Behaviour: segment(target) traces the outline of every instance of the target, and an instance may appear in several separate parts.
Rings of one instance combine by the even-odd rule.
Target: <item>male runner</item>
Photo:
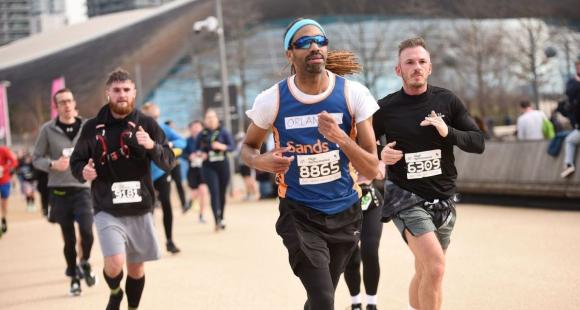
[[[386,136],[387,143],[381,153],[381,158],[388,167],[388,181],[385,186],[383,217],[384,222],[392,218],[415,257],[415,274],[410,284],[409,293],[410,309],[419,309],[424,310],[441,308],[442,284],[445,267],[445,252],[450,242],[450,235],[455,222],[455,207],[454,198],[457,173],[454,163],[453,149],[454,145],[467,152],[482,153],[484,149],[484,136],[470,117],[462,102],[449,90],[429,85],[427,81],[432,69],[430,55],[422,38],[413,38],[402,42],[399,46],[399,59],[395,69],[397,75],[404,81],[402,89],[379,100],[380,109],[374,116],[373,126],[377,137]]]
[[[83,277],[89,287],[94,285],[96,280],[89,261],[94,239],[93,232],[93,214],[92,203],[88,184],[83,184],[73,177],[69,165],[69,160],[73,150],[80,136],[81,128],[84,121],[77,116],[75,99],[71,90],[64,88],[54,94],[53,99],[56,104],[58,116],[54,119],[47,122],[42,126],[33,151],[33,163],[36,168],[48,173],[48,187],[51,207],[48,216],[49,221],[58,223],[61,229],[64,242],[64,254],[67,265],[65,273],[71,280],[69,293],[75,297],[81,294],[80,278]],[[78,223],[82,253],[79,254],[80,262],[77,268],[77,253],[76,249],[77,241],[74,221]]]
[[[372,180],[377,174],[378,161],[375,157],[376,145],[370,117],[377,109],[376,101],[367,89],[359,83],[349,81],[324,68],[332,63],[328,59],[328,40],[322,26],[312,19],[298,19],[290,24],[284,36],[285,55],[294,74],[263,92],[255,99],[253,108],[246,113],[253,123],[248,128],[242,151],[242,159],[252,168],[277,174],[280,216],[276,224],[276,229],[288,250],[290,265],[305,287],[307,294],[305,309],[322,310],[334,310],[334,292],[340,276],[359,239],[362,215],[359,203],[358,187],[352,177],[350,164],[361,174]],[[259,150],[270,129],[274,132],[276,149],[260,155]]]
[[[161,256],[153,223],[152,210],[155,197],[150,171],[150,161],[167,172],[175,165],[175,158],[162,130],[155,120],[135,109],[136,88],[128,73],[121,69],[115,69],[109,76],[106,82],[106,93],[108,104],[103,106],[96,117],[86,122],[70,160],[72,173],[81,182],[92,181],[91,188],[95,213],[95,223],[104,259],[104,277],[111,291],[106,310],[118,310],[124,294],[119,284],[123,278],[123,266],[126,262],[128,275],[125,286],[129,309],[138,309],[145,282],[144,262],[157,259]]]

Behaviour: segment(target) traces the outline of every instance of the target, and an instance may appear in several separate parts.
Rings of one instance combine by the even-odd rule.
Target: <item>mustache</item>
[[[306,57],[306,61],[308,61],[316,57],[317,58],[319,57],[323,59],[324,60],[326,60],[324,56],[318,51],[313,51]]]

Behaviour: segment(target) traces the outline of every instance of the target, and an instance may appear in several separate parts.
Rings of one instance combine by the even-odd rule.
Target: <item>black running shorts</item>
[[[200,184],[204,184],[206,183],[201,172],[201,167],[190,167],[188,170],[187,178],[188,182],[188,186],[192,189],[196,189],[198,188]]]
[[[298,264],[307,264],[318,269],[330,263],[330,247],[352,252],[359,242],[362,219],[362,213],[359,202],[355,203],[352,207],[338,214],[329,215],[300,204],[286,198],[281,198],[279,206],[280,215],[276,224],[276,231],[281,236],[289,254],[289,261],[294,273]],[[337,257],[339,253],[334,252]]]

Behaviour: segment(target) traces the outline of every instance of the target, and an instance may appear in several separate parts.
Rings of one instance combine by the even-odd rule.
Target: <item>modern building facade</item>
[[[89,17],[92,17],[111,13],[141,8],[157,6],[171,1],[173,0],[87,0],[87,12]]]
[[[67,24],[65,0],[0,0],[0,46],[39,32],[58,28]]]

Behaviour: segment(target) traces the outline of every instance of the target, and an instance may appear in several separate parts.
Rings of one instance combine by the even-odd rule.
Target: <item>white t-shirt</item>
[[[254,101],[252,109],[246,111],[246,115],[259,127],[263,129],[269,129],[274,122],[277,115],[278,107],[279,93],[278,83],[259,94]],[[345,85],[348,91],[348,99],[355,118],[356,123],[366,120],[374,114],[379,108],[376,100],[367,88],[358,82],[346,80]],[[299,90],[294,81],[295,76],[291,76],[289,79],[288,87],[297,100],[306,104],[319,102],[327,97],[334,87],[336,77],[333,72],[327,71],[330,79],[328,88],[323,93],[316,95],[312,95],[306,94]]]
[[[518,117],[517,122],[517,134],[518,140],[544,140],[543,129],[543,120],[547,118],[543,112],[536,110],[532,110],[525,113]]]

